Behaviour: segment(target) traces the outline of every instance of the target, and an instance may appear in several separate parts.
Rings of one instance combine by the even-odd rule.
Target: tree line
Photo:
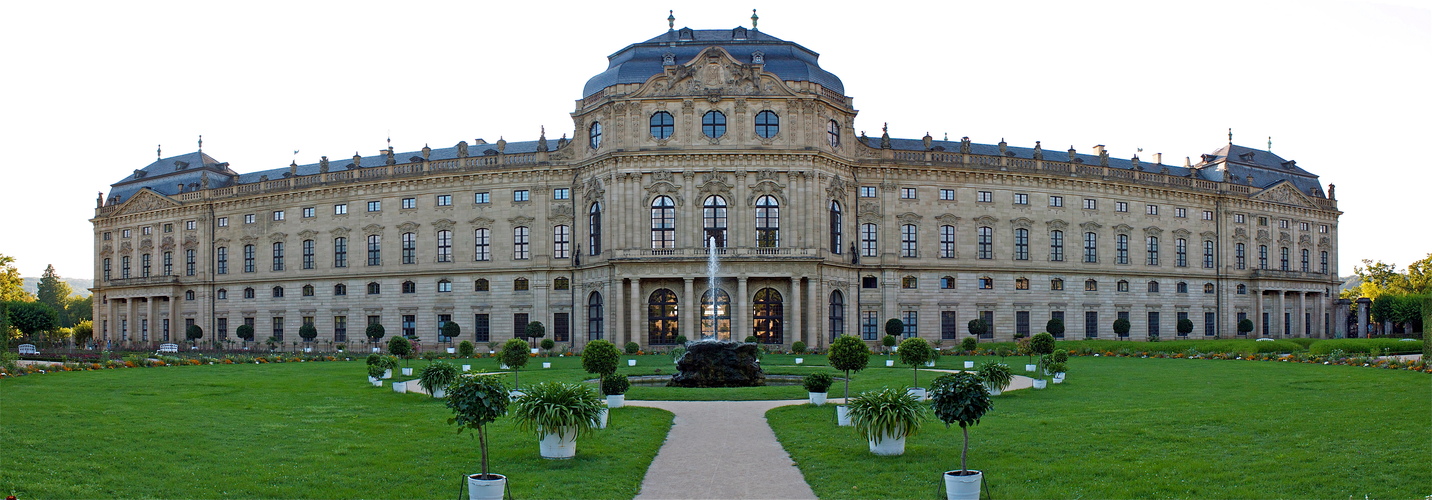
[[[1426,257],[1411,264],[1403,271],[1399,271],[1395,263],[1387,263],[1366,259],[1362,260],[1363,265],[1354,267],[1355,275],[1361,280],[1357,287],[1343,289],[1339,298],[1354,300],[1365,297],[1372,300],[1369,312],[1371,321],[1380,324],[1391,323],[1392,329],[1381,332],[1385,335],[1425,332],[1427,325],[1423,324],[1423,303],[1432,298],[1432,252]]]
[[[0,254],[0,330],[8,348],[12,344],[28,342],[56,346],[71,342],[81,345],[93,338],[92,313],[92,296],[82,297],[76,296],[71,286],[60,278],[53,265],[47,266],[34,295],[24,290],[23,280],[14,264],[15,258]]]

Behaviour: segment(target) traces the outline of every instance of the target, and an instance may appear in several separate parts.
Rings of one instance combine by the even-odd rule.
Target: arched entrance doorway
[[[753,335],[757,337],[758,342],[766,344],[783,344],[783,300],[781,294],[773,288],[763,288],[756,293],[753,303],[754,307],[753,318]]]
[[[701,300],[701,329],[699,333],[702,338],[713,338],[727,340],[731,339],[731,312],[729,295],[723,290],[719,289],[712,289],[704,293]]]

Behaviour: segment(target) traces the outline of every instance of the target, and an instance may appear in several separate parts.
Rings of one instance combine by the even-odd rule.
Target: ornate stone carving
[[[107,256],[113,254],[113,249],[112,245],[107,243],[103,245],[100,254]]]
[[[1031,227],[1034,221],[1028,218],[1022,217],[1013,219],[1010,221],[1013,227],[1019,228],[1023,228],[1027,229]]]
[[[552,222],[560,224],[571,224],[574,219],[574,212],[573,207],[569,204],[559,204],[551,207],[548,218]]]
[[[1173,235],[1178,238],[1186,238],[1190,236],[1191,232],[1183,228],[1179,228],[1172,231]]]
[[[785,204],[784,193],[785,186],[781,185],[774,181],[768,179],[759,181],[749,189],[749,194],[747,200],[747,205],[754,207],[756,200],[765,195],[771,195],[776,197],[781,204]]]
[[[1046,222],[1047,228],[1051,230],[1062,230],[1068,228],[1068,223],[1062,220],[1058,219],[1054,219]]]
[[[826,191],[829,198],[840,200],[845,200],[847,192],[849,188],[847,183],[839,176],[832,176]]]
[[[274,232],[269,235],[268,238],[271,242],[278,242],[286,240],[288,235],[286,233],[278,232]]]
[[[1266,230],[1258,230],[1256,239],[1261,242],[1270,242],[1271,238],[1270,233]]]
[[[1126,234],[1132,231],[1133,229],[1132,227],[1126,224],[1120,224],[1114,225],[1113,229],[1116,234]]]
[[[115,215],[125,215],[172,207],[178,205],[178,203],[161,195],[155,193],[147,188],[143,188],[122,205]]]
[[[1307,234],[1302,234],[1299,238],[1299,244],[1304,245],[1310,245],[1312,242],[1312,237]]]
[[[758,181],[767,179],[779,182],[779,173],[772,169],[761,169],[756,172],[756,177]]]
[[[527,216],[517,216],[507,219],[512,225],[514,227],[526,226],[530,226],[535,220],[534,218]]]
[[[469,223],[475,227],[473,228],[488,228],[492,226],[495,221],[493,219],[485,217],[477,217],[470,220]]]
[[[185,236],[183,241],[182,246],[187,249],[196,247],[199,243],[197,236],[191,234]]]
[[[1081,228],[1086,231],[1093,231],[1102,228],[1103,226],[1096,222],[1090,221],[1079,224]]]
[[[1216,237],[1216,233],[1212,231],[1204,231],[1200,233],[1200,236],[1205,239],[1213,239]]]
[[[663,195],[670,196],[675,202],[676,206],[684,206],[684,198],[680,193],[681,186],[672,183],[667,181],[658,181],[645,188],[652,196],[658,196]]]
[[[1287,232],[1280,232],[1278,240],[1281,243],[1292,243],[1293,240],[1291,234]]]
[[[919,222],[924,217],[919,214],[912,212],[906,212],[896,216],[897,220],[902,224],[915,224]]]
[[[130,241],[125,241],[120,244],[120,253],[129,253],[133,249]]]
[[[992,226],[998,224],[998,219],[990,215],[982,215],[974,219],[974,221],[977,225],[984,226]]]
[[[730,193],[734,187],[727,182],[724,175],[713,173],[707,173],[702,176],[702,183],[699,189],[703,198],[710,195],[718,195],[729,198]]]
[[[646,96],[699,96],[718,99],[728,95],[794,95],[779,79],[762,71],[760,64],[746,64],[737,60],[721,47],[709,47],[686,63],[678,63],[672,56],[664,66],[665,73],[656,77],[636,94]]]
[[[147,238],[140,241],[139,248],[142,250],[149,250],[154,247],[152,239]]]
[[[1147,236],[1160,236],[1165,230],[1155,226],[1150,226],[1143,229],[1143,233]]]
[[[299,232],[298,234],[301,239],[311,239],[315,237],[318,233],[317,231],[309,229],[310,230],[304,230]]]
[[[655,171],[651,173],[653,181],[660,181],[673,182],[674,178],[673,173],[669,170],[663,169]]]
[[[412,232],[417,230],[420,226],[420,224],[410,221],[405,221],[405,222],[398,224],[397,227],[401,232]]]
[[[1248,236],[1247,229],[1240,227],[1235,229],[1234,234],[1234,238],[1237,239],[1247,240]]]
[[[376,224],[369,224],[362,228],[365,235],[381,235],[384,229],[384,226]]]
[[[456,222],[452,220],[444,218],[445,219],[440,219],[432,223],[433,227],[438,230],[451,230],[455,226]]]
[[[241,236],[240,241],[245,244],[252,244],[256,243],[259,239],[256,235],[246,235],[242,237]]]
[[[173,237],[167,236],[162,239],[160,246],[161,249],[169,250],[174,248],[175,244]]]
[[[938,222],[943,225],[956,225],[961,218],[953,214],[949,213],[945,213],[935,217]]]
[[[882,218],[881,212],[879,204],[871,201],[861,202],[857,212],[857,216],[862,219],[869,220]]]
[[[585,193],[585,199],[590,202],[602,200],[604,197],[605,191],[600,180],[597,177],[593,176],[586,182],[584,187]]]
[[[1325,236],[1319,238],[1318,243],[1318,247],[1326,247],[1330,245],[1330,238]]]
[[[345,237],[349,235],[350,229],[346,227],[337,227],[329,231],[329,233],[337,237]]]
[[[1316,205],[1304,194],[1290,183],[1286,181],[1284,181],[1253,196],[1254,199],[1303,207],[1316,207]]]

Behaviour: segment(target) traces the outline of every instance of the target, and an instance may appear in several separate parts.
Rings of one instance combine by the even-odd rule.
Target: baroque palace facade
[[[96,336],[110,343],[147,344],[181,340],[186,324],[203,326],[206,340],[229,339],[241,323],[255,326],[257,340],[297,341],[301,324],[314,324],[320,342],[365,342],[364,325],[377,321],[389,332],[438,343],[442,321],[460,324],[459,340],[504,341],[539,320],[554,340],[577,348],[596,338],[658,346],[686,337],[760,338],[763,343],[824,347],[839,333],[875,341],[890,317],[904,320],[907,334],[951,343],[965,337],[970,319],[988,319],[994,341],[1043,330],[1051,317],[1065,321],[1064,338],[1119,338],[1111,325],[1120,317],[1131,321],[1130,339],[1175,338],[1180,318],[1193,321],[1192,338],[1235,337],[1240,318],[1254,319],[1253,337],[1334,336],[1338,219],[1334,190],[1297,165],[1266,151],[1228,144],[1183,165],[1109,157],[1101,145],[1086,153],[943,140],[870,137],[854,132],[855,109],[839,78],[819,68],[815,52],[753,29],[695,30],[683,27],[610,55],[609,69],[591,79],[576,103],[573,140],[459,143],[455,147],[347,158],[241,174],[201,151],[158,160],[121,180],[98,200],[94,223]],[[709,256],[714,251],[720,266],[714,288],[707,280]]]

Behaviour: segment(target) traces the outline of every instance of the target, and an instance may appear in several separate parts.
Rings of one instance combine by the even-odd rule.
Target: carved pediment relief
[[[149,250],[153,248],[153,243],[152,239],[147,238],[140,241],[139,248],[142,250]]]
[[[846,193],[849,188],[848,184],[838,176],[833,176],[826,190],[828,197],[833,199],[844,200],[846,196]]]
[[[365,235],[371,235],[380,234],[384,231],[384,226],[376,224],[369,224],[362,228]]]
[[[213,241],[216,246],[227,246],[230,241],[229,239],[225,238],[219,238]]]
[[[473,225],[476,228],[488,228],[492,226],[495,221],[493,219],[485,217],[477,217],[470,220],[469,223]]]
[[[301,239],[312,239],[318,235],[318,231],[307,229],[305,230],[301,231],[298,234]]]
[[[508,219],[508,220],[514,227],[529,226],[536,220],[532,217],[526,216],[516,216]]]
[[[702,183],[700,189],[703,197],[711,195],[718,195],[728,197],[734,187],[727,182],[724,175],[712,173],[707,173],[702,176]]]
[[[199,242],[197,236],[191,234],[184,237],[182,244],[183,248],[193,248],[197,246]]]
[[[750,193],[747,200],[747,206],[755,206],[756,200],[765,195],[770,195],[775,196],[780,203],[784,204],[785,200],[783,194],[786,187],[774,181],[768,179],[759,181],[749,189]]]
[[[935,219],[943,225],[955,225],[962,218],[950,213],[946,213],[935,217]]]
[[[285,233],[280,232],[276,232],[269,235],[268,238],[271,242],[278,242],[283,241],[289,236]]]
[[[1312,243],[1312,238],[1309,234],[1304,234],[1299,236],[1299,243],[1303,245],[1308,245]]]
[[[868,220],[873,219],[879,219],[881,216],[880,206],[874,202],[867,201],[860,204],[857,214],[859,218]]]
[[[1311,207],[1316,208],[1316,204],[1307,196],[1289,182],[1283,181],[1252,196],[1253,199],[1297,206],[1302,207]]]
[[[565,224],[570,224],[574,218],[574,212],[573,207],[569,204],[560,204],[552,206],[549,212],[549,218],[554,222]]]
[[[665,67],[665,72],[651,77],[634,95],[639,97],[652,96],[704,96],[710,99],[718,99],[724,95],[795,95],[777,76],[762,71],[763,64],[745,64],[720,47],[709,47],[684,63],[677,62],[674,58]]]
[[[339,237],[345,237],[350,233],[350,229],[346,227],[338,227],[330,230],[329,233]]]
[[[1164,230],[1155,226],[1150,226],[1143,229],[1144,234],[1147,236],[1158,236],[1162,234]]]
[[[1190,236],[1191,232],[1183,228],[1179,228],[1171,232],[1175,237],[1182,238],[1186,238]]]
[[[913,224],[917,223],[924,217],[914,212],[906,212],[896,216],[898,221],[903,224]]]
[[[1034,221],[1028,218],[1022,217],[1013,219],[1010,221],[1013,226],[1017,228],[1023,228],[1027,229],[1031,227]]]
[[[241,236],[240,241],[245,244],[252,244],[256,243],[259,239],[257,236],[251,235],[246,235],[242,237]]]
[[[1289,232],[1280,232],[1278,241],[1281,243],[1291,243],[1293,240]]]
[[[1086,231],[1091,231],[1096,230],[1102,228],[1102,225],[1096,222],[1090,221],[1079,224],[1081,228]]]
[[[1212,231],[1204,231],[1200,233],[1200,236],[1206,239],[1213,239],[1216,237],[1216,233]]]
[[[603,199],[605,191],[600,180],[594,176],[587,181],[584,186],[585,196],[588,201],[597,201]]]
[[[158,194],[147,188],[143,188],[127,201],[123,203],[115,215],[126,215],[172,207],[180,204],[171,198]]]
[[[992,216],[988,215],[983,215],[974,219],[975,223],[982,226],[992,226],[998,223],[998,219]]]
[[[160,248],[167,250],[174,248],[175,244],[173,236],[166,236],[161,240]]]
[[[756,172],[756,176],[757,180],[767,180],[767,179],[779,182],[779,173],[772,169],[762,169]]]
[[[1131,232],[1133,228],[1126,224],[1118,224],[1113,227],[1115,234],[1125,234]]]
[[[107,256],[113,254],[113,248],[111,244],[104,244],[99,254]]]
[[[1330,245],[1330,238],[1328,237],[1321,237],[1318,242],[1319,247],[1325,247],[1329,245]]]
[[[1256,239],[1261,242],[1267,242],[1271,241],[1270,233],[1266,230],[1258,230]]]
[[[677,206],[684,206],[684,198],[680,193],[681,187],[668,181],[656,181],[645,189],[654,197],[663,195],[670,196],[674,201]]]
[[[120,244],[120,251],[124,253],[129,253],[133,248],[131,242],[125,241]]]
[[[1244,240],[1248,239],[1247,229],[1240,227],[1235,229],[1234,234],[1234,239],[1240,239]]]
[[[443,218],[433,222],[432,224],[435,229],[442,230],[451,230],[455,226],[456,222],[450,219]]]
[[[1068,228],[1068,223],[1062,220],[1055,219],[1046,222],[1048,229],[1053,230],[1062,230]]]
[[[398,224],[397,227],[401,232],[413,232],[417,230],[420,226],[420,224],[410,221],[405,221],[405,222]]]

